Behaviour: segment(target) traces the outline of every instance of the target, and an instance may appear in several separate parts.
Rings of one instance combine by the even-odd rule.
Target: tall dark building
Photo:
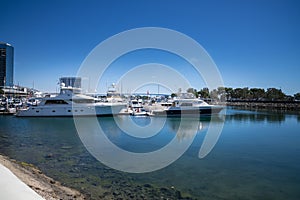
[[[60,80],[60,84],[64,83],[65,88],[66,87],[81,88],[81,78],[79,77],[61,77]]]
[[[14,56],[14,49],[11,45],[6,43],[0,42],[0,87],[7,86],[13,86],[13,74],[14,68],[13,64]]]

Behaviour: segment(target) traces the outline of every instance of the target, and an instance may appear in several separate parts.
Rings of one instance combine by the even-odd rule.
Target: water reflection
[[[178,118],[168,118],[166,122],[166,126],[170,129],[169,133],[171,133],[175,134],[179,141],[184,139],[193,138],[195,133],[198,134],[202,131],[202,132],[208,128],[211,122],[212,126],[213,126],[219,123],[223,123],[224,119],[220,116],[216,115],[217,116],[211,116],[201,117],[200,119],[196,118],[182,118],[184,119]],[[179,128],[181,125],[182,129],[180,131]]]
[[[175,138],[178,144],[182,142],[191,142],[196,134],[208,127],[210,121],[206,118],[204,122],[196,118],[186,118],[184,119],[178,118],[142,117],[121,116],[119,117],[115,117],[114,121],[110,118],[103,119],[101,118],[98,119],[99,123],[109,140],[118,146],[128,151],[135,152],[148,152],[157,150],[163,147],[169,143]],[[125,126],[132,122],[137,123],[137,126],[142,126],[138,129],[134,130]],[[126,131],[121,130],[118,125],[121,125]],[[131,131],[135,131],[135,133],[129,132]],[[146,121],[147,125],[144,127]],[[92,124],[89,125],[91,128]]]
[[[254,113],[250,112],[252,113],[242,113],[230,114],[226,116],[226,120],[229,121],[233,121],[248,122],[252,122],[259,123],[263,122],[272,123],[281,123],[285,121],[286,120],[286,116],[285,115],[280,113],[276,114],[262,113]],[[299,119],[299,116],[298,117]]]

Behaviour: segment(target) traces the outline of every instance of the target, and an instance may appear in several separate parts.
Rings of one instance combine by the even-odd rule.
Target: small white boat
[[[141,115],[145,116],[149,114],[148,113],[144,108],[135,108],[131,114],[131,115],[138,116],[143,116]]]
[[[144,109],[143,104],[141,100],[131,100],[129,106],[130,114],[136,116],[141,116],[145,115],[144,116],[148,115],[147,111]]]
[[[122,109],[126,107],[126,103],[102,102],[96,102],[95,98],[79,93],[78,92],[78,88],[65,87],[61,87],[60,94],[55,97],[51,97],[43,98],[39,104],[31,106],[25,109],[19,109],[15,116],[22,117],[43,117],[62,116],[66,117],[71,116],[104,116],[117,115]]]
[[[29,98],[26,102],[27,106],[36,106],[40,103],[42,98],[38,97],[40,98]]]

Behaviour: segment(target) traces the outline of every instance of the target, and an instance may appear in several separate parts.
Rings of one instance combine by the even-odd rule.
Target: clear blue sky
[[[115,34],[129,29],[149,26],[170,28],[181,32],[191,37],[201,44],[212,57],[219,69],[226,87],[258,87],[265,88],[272,87],[281,88],[286,94],[293,94],[300,91],[300,1],[278,0],[237,0],[217,1],[211,0],[203,1],[153,0],[149,1],[133,0],[114,0],[100,1],[80,0],[76,1],[66,0],[54,0],[32,1],[0,0],[0,41],[7,42],[13,45],[15,49],[15,84],[32,87],[34,81],[35,88],[45,91],[55,91],[57,80],[62,76],[74,76],[84,59],[92,49],[102,41]],[[197,90],[205,86],[196,81],[192,84]]]

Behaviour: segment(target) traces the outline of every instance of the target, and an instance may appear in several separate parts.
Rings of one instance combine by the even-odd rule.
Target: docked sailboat
[[[116,102],[97,102],[94,98],[80,93],[80,90],[77,88],[67,87],[61,86],[60,94],[54,97],[48,97],[41,99],[40,103],[34,106],[31,106],[25,109],[21,109],[17,112],[16,116],[21,117],[46,117],[59,116],[63,117],[74,116],[104,116],[117,115],[122,109],[126,108],[126,103]]]

